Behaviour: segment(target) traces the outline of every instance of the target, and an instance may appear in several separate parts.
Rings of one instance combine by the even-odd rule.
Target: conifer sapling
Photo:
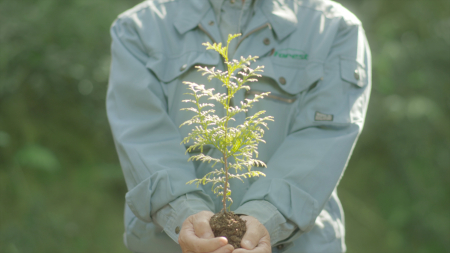
[[[267,128],[267,121],[274,121],[272,116],[262,116],[266,111],[260,111],[250,116],[246,117],[244,123],[234,127],[229,126],[229,121],[235,121],[235,116],[240,113],[246,114],[253,104],[269,94],[269,92],[258,94],[252,99],[247,98],[240,102],[240,106],[230,104],[235,94],[242,89],[248,90],[251,88],[245,83],[258,81],[255,77],[261,76],[256,72],[262,72],[263,66],[259,66],[254,69],[249,68],[251,62],[257,60],[257,56],[242,57],[238,60],[228,60],[228,49],[230,42],[241,34],[229,34],[227,44],[224,48],[221,43],[217,44],[203,43],[207,50],[214,50],[222,56],[227,67],[227,71],[216,70],[215,67],[211,68],[196,66],[209,81],[215,78],[221,81],[226,88],[226,93],[217,92],[212,88],[208,89],[203,85],[190,82],[182,82],[190,87],[188,88],[193,99],[182,100],[183,102],[194,103],[193,107],[181,109],[196,113],[191,119],[184,122],[180,127],[184,125],[195,125],[194,129],[183,139],[182,143],[186,144],[193,141],[193,144],[187,148],[187,152],[200,150],[199,154],[191,156],[189,160],[212,163],[213,170],[200,178],[189,181],[188,184],[196,183],[197,186],[212,183],[212,190],[215,195],[222,197],[223,208],[221,213],[228,214],[232,201],[229,180],[234,178],[244,181],[241,179],[266,175],[259,171],[252,171],[252,166],[266,167],[265,163],[254,158],[258,156],[257,146],[259,142],[263,142],[264,128]],[[204,146],[211,146],[220,151],[222,155],[221,159],[214,158],[203,153]],[[207,100],[215,101],[222,106],[226,115],[220,116],[215,114],[214,105]],[[239,247],[240,240],[234,245],[230,242],[235,248]],[[221,164],[220,168],[214,168],[216,164]],[[230,204],[227,208],[227,200]],[[201,99],[206,102],[201,103]]]

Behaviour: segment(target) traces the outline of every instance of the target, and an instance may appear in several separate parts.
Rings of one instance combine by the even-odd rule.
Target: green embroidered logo
[[[283,49],[275,51],[274,56],[274,57],[285,58],[290,58],[300,60],[307,60],[308,56],[304,51],[296,49],[288,48],[287,49]]]

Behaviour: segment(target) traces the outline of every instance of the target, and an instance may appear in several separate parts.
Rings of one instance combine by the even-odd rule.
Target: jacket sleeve
[[[363,29],[360,24],[343,26],[333,39],[333,43],[324,66],[325,74],[322,80],[318,82],[316,87],[302,93],[300,102],[291,124],[289,133],[275,153],[270,159],[265,170],[266,177],[259,178],[248,190],[236,212],[251,215],[263,221],[273,237],[272,244],[288,237],[292,238],[312,229],[318,216],[327,202],[342,176],[354,146],[363,126],[370,94],[371,82],[371,59],[370,50]]]
[[[137,218],[147,222],[152,222],[152,216],[158,216],[158,224],[177,242],[177,236],[174,231],[174,226],[180,226],[186,217],[203,210],[213,210],[212,200],[199,188],[194,185],[186,185],[187,181],[196,178],[193,163],[186,162],[189,156],[185,154],[185,147],[180,144],[182,140],[178,128],[167,114],[167,104],[163,90],[159,81],[145,66],[148,60],[148,56],[139,38],[136,25],[130,18],[118,18],[111,28],[112,44],[112,60],[109,84],[106,103],[107,113],[116,147],[128,190],[126,194],[126,203]],[[156,215],[159,210],[163,211],[164,215]]]

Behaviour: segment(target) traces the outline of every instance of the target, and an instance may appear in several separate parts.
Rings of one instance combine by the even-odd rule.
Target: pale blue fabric
[[[237,103],[259,92],[271,91],[271,95],[254,106],[247,115],[262,110],[275,117],[264,137],[267,143],[259,145],[259,158],[268,164],[268,168],[260,168],[267,176],[259,179],[231,182],[233,203],[231,207],[236,213],[252,215],[262,222],[270,233],[274,252],[345,252],[345,234],[343,213],[336,190],[356,141],[363,127],[371,86],[371,61],[370,50],[360,21],[351,13],[335,2],[325,0],[285,1],[258,0],[252,5],[242,6],[242,0],[236,0],[234,4],[219,0],[157,0],[144,2],[120,15],[111,28],[112,42],[112,63],[107,98],[107,112],[116,146],[127,185],[124,240],[128,248],[135,252],[180,252],[176,231],[187,217],[203,210],[218,212],[222,207],[221,202],[211,193],[209,185],[199,188],[184,183],[208,172],[211,164],[188,163],[189,154],[185,154],[186,147],[179,143],[190,132],[190,128],[178,126],[193,115],[179,109],[188,106],[182,100],[188,98],[182,81],[193,81],[221,91],[226,91],[217,81],[209,82],[196,71],[195,65],[224,67],[218,53],[204,50],[203,42],[223,42],[222,38],[229,30],[237,10],[242,17],[240,27],[243,33],[232,57],[256,55],[261,58],[251,66],[264,65],[264,72],[258,82],[251,84],[251,93],[238,93],[233,102]],[[242,123],[246,115],[239,115],[234,124]],[[212,156],[220,157],[216,149],[207,151]],[[216,112],[223,115],[224,111],[217,107]]]

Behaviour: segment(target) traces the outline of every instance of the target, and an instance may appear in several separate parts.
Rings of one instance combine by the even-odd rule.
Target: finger
[[[193,227],[196,235],[201,238],[207,239],[214,238],[214,235],[209,223],[210,219],[213,215],[213,213],[208,211],[204,211],[195,215],[193,221]]]
[[[244,235],[241,242],[241,247],[246,248],[244,249],[250,250],[254,249],[259,243],[260,239],[264,236],[266,231],[267,231],[265,228],[259,221],[252,217],[247,216],[243,216],[242,219],[246,220],[246,224],[247,230]]]
[[[234,247],[232,245],[228,244],[224,246],[223,246],[220,248],[210,253],[231,253],[234,249]]]
[[[185,233],[182,238],[179,238],[185,246],[185,248],[192,250],[194,252],[212,252],[224,246],[228,243],[227,239],[224,237],[219,237],[210,239],[206,239],[197,237],[194,233]]]
[[[261,240],[258,245],[258,246],[251,250],[248,250],[244,248],[235,249],[232,253],[271,253],[270,238],[269,241],[265,240]]]

